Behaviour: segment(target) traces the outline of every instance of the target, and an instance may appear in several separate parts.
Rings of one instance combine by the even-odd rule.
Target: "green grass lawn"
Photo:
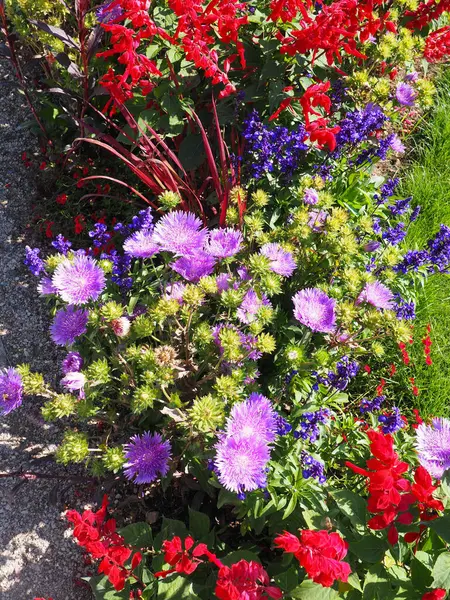
[[[435,110],[425,118],[414,140],[416,146],[413,153],[414,158],[403,181],[403,190],[406,195],[413,195],[414,203],[422,206],[421,214],[418,220],[411,226],[407,241],[409,247],[423,247],[428,239],[437,232],[441,223],[450,225],[450,73],[447,69],[438,80],[438,97]],[[411,354],[415,364],[415,377],[421,392],[416,404],[424,414],[435,415],[450,415],[450,276],[438,274],[429,278],[424,288],[417,306],[417,318],[415,322],[415,343]],[[431,324],[432,352],[433,366],[427,366],[424,361],[421,340],[424,334],[427,323]]]

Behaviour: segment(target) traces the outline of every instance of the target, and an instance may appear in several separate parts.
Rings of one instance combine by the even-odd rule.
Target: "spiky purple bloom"
[[[52,280],[49,276],[46,276],[42,277],[37,287],[38,292],[42,295],[48,295],[57,294],[57,290],[54,285],[53,286]]]
[[[292,254],[290,252],[286,251],[277,243],[268,243],[261,246],[260,254],[266,257],[270,260],[270,269],[277,274],[288,277],[292,275],[296,268],[296,264]]]
[[[171,268],[178,273],[185,279],[191,282],[198,282],[200,278],[209,275],[213,272],[216,262],[216,258],[203,251],[199,251],[194,254],[189,254],[177,259],[175,262],[170,264]]]
[[[68,353],[62,362],[62,366],[61,366],[63,374],[67,374],[71,372],[76,372],[80,371],[83,365],[83,357],[77,352],[73,351]]]
[[[328,212],[321,210],[311,210],[308,215],[309,216],[308,225],[313,231],[318,232],[322,232],[328,216]]]
[[[264,440],[257,438],[223,436],[221,440],[216,444],[215,468],[220,482],[226,489],[238,493],[249,492],[257,489],[266,487],[267,482],[266,465],[270,458],[270,452],[269,447]]]
[[[315,189],[311,188],[306,188],[304,191],[303,201],[308,205],[316,205],[319,201],[319,197],[318,193]]]
[[[302,452],[301,456],[302,462],[305,467],[302,471],[303,479],[313,478],[317,479],[320,484],[326,483],[325,468],[323,463],[316,459],[312,456],[307,454],[306,452]]]
[[[411,85],[401,82],[403,83],[399,83],[396,89],[396,98],[399,103],[405,106],[410,106],[414,105],[415,100],[417,96],[417,93]]]
[[[86,382],[86,378],[84,374],[76,371],[66,373],[60,382],[62,386],[72,392],[77,391],[79,392],[79,398],[85,398],[84,387]]]
[[[205,245],[205,251],[217,258],[225,258],[233,256],[240,251],[243,241],[242,233],[232,228],[226,228],[224,229],[216,229],[210,231]]]
[[[356,301],[356,305],[365,302],[370,304],[377,308],[384,309],[389,309],[393,307],[393,301],[394,295],[389,288],[377,281],[366,284]]]
[[[123,247],[126,254],[135,258],[149,258],[159,252],[160,248],[153,238],[153,231],[150,229],[143,229],[134,233],[124,241]]]
[[[22,402],[23,390],[22,380],[20,375],[14,368],[8,368],[0,371],[0,414],[6,415],[20,406]]]
[[[271,442],[275,439],[277,430],[277,415],[273,409],[271,402],[267,397],[257,393],[252,393],[246,401],[235,404],[231,409],[230,416],[227,420],[226,433],[229,436],[234,436],[250,438],[258,438],[267,442]]]
[[[368,413],[380,410],[382,404],[386,398],[384,395],[381,395],[376,397],[370,401],[366,398],[363,398],[360,404],[359,409],[362,414]]]
[[[163,440],[161,434],[146,432],[141,435],[136,435],[131,438],[129,443],[124,445],[125,455],[126,462],[124,466],[124,474],[128,479],[132,479],[138,484],[144,484],[153,482],[160,476],[164,476],[168,473],[169,467],[169,461],[171,457],[171,447],[169,441]]]
[[[169,251],[179,255],[183,255],[196,252],[203,248],[208,233],[206,229],[202,228],[202,221],[192,213],[180,211],[174,211],[163,216],[159,221],[155,227],[153,235],[154,242],[158,244],[162,250]]]
[[[222,273],[217,276],[216,281],[218,292],[221,293],[224,291],[228,290],[230,286],[230,277],[227,273]]]
[[[450,420],[445,418],[434,418],[431,425],[421,424],[416,428],[416,438],[419,462],[424,467],[428,470],[434,478],[441,479],[445,471],[450,469]]]
[[[29,269],[32,274],[36,276],[39,276],[41,272],[45,271],[45,265],[43,260],[39,257],[40,251],[39,247],[33,249],[26,245],[25,250],[25,256],[24,263]]]
[[[87,310],[81,310],[73,306],[69,306],[64,309],[59,310],[56,314],[53,322],[50,328],[51,336],[54,342],[58,345],[64,346],[73,344],[76,338],[85,333],[87,329],[88,316],[89,314]]]
[[[66,255],[69,250],[72,246],[72,243],[68,240],[61,234],[58,234],[55,239],[52,243],[52,246],[59,252],[65,255]]]
[[[390,434],[394,433],[399,430],[405,426],[405,424],[401,416],[400,410],[396,407],[393,407],[393,412],[378,417],[378,420],[382,425],[381,429],[384,434]]]
[[[75,305],[84,304],[92,300],[96,300],[102,292],[105,286],[105,276],[104,272],[91,257],[83,255],[76,255],[72,261],[66,260],[59,264],[53,275],[52,282],[61,297],[65,302]]]
[[[248,324],[253,322],[257,317],[258,312],[262,306],[272,306],[268,298],[263,294],[259,297],[255,291],[251,288],[246,293],[240,306],[237,310],[236,313],[237,318],[243,323]]]
[[[404,154],[404,153],[406,149],[404,145],[400,139],[397,135],[398,134],[394,134],[394,135],[390,141],[390,146],[392,150],[398,154]]]
[[[328,333],[334,331],[336,326],[335,319],[336,319],[335,310],[336,301],[328,296],[325,292],[317,288],[307,288],[296,293],[292,299],[294,304],[294,317],[301,323],[316,332]]]
[[[178,301],[181,305],[183,302],[183,294],[186,288],[186,285],[181,283],[175,282],[175,283],[167,285],[166,290],[165,288],[164,298],[169,300],[174,299]]]

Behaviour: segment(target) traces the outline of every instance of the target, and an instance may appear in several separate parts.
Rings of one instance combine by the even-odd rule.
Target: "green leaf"
[[[447,469],[444,473],[441,480],[441,488],[445,496],[449,499],[450,499],[450,469]]]
[[[208,535],[211,526],[209,517],[206,514],[193,510],[189,506],[189,530],[195,539],[200,539]]]
[[[333,498],[336,502],[340,511],[354,522],[362,525],[366,525],[366,504],[365,500],[355,493],[346,489],[341,489],[339,490],[331,490],[330,493]]]
[[[350,541],[349,544],[350,551],[363,561],[372,563],[376,563],[381,561],[388,547],[387,543],[384,540],[371,535],[369,535],[358,541]]]
[[[134,524],[131,524],[119,530],[119,534],[124,537],[125,542],[130,545],[140,548],[152,547],[153,543],[153,538],[151,526],[144,522],[139,522]]]
[[[436,519],[426,522],[429,528],[436,532],[445,542],[450,543],[450,515],[440,517]]]
[[[298,574],[298,570],[294,565],[287,570],[275,576],[274,578],[276,585],[280,587],[284,592],[289,592],[297,586],[299,577]]]
[[[437,559],[432,572],[433,579],[432,588],[443,588],[450,591],[450,552],[442,552]]]
[[[337,591],[331,588],[326,588],[321,585],[308,580],[301,583],[302,584],[290,592],[290,596],[295,599],[302,600],[333,600],[340,597]]]
[[[233,492],[223,489],[221,489],[218,496],[217,507],[219,509],[228,504],[233,505],[239,504],[240,501],[237,498],[236,494]]]
[[[353,572],[349,575],[348,580],[348,584],[352,586],[352,587],[361,592],[363,591],[361,585],[358,575],[354,572]]]
[[[190,580],[179,575],[175,575],[158,582],[158,587],[157,600],[194,600],[199,598],[192,590],[192,584]]]
[[[390,596],[392,589],[387,573],[383,565],[378,564],[371,567],[370,568],[367,574],[364,582],[363,595],[363,600],[386,600],[386,597]]]
[[[260,563],[260,559],[259,559],[258,555],[249,550],[244,549],[229,553],[226,557],[220,559],[226,566],[230,566],[235,563],[241,560],[245,560],[249,562],[252,561]]]
[[[89,583],[94,594],[96,600],[129,600],[130,588],[128,583],[126,583],[125,588],[121,592],[117,592],[109,581],[106,576],[98,576],[89,578]]]
[[[297,495],[293,494],[285,510],[284,511],[282,518],[284,520],[288,518],[293,512],[295,509],[297,505]]]
[[[430,586],[432,582],[432,577],[431,573],[433,566],[433,561],[431,555],[422,551],[417,551],[411,561],[411,580],[416,589],[420,590]]]
[[[191,134],[184,138],[181,143],[177,154],[179,159],[183,166],[187,171],[196,169],[203,163],[206,157],[205,154],[202,136],[198,134]]]

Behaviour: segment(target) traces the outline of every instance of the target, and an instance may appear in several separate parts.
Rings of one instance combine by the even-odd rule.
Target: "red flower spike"
[[[445,589],[439,588],[426,593],[422,596],[422,600],[442,600],[446,597],[447,593]]]

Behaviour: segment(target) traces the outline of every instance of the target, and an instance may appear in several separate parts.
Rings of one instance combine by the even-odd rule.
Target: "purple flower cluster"
[[[83,365],[83,359],[78,352],[73,351],[68,353],[62,362],[62,371],[64,375],[70,372],[76,372],[80,371]]]
[[[394,433],[399,430],[405,426],[405,424],[401,416],[400,410],[396,407],[393,407],[393,412],[388,414],[381,415],[377,418],[382,425],[382,432],[385,434],[390,434]]]
[[[416,98],[417,94],[413,87],[407,83],[401,82],[403,83],[399,83],[396,89],[396,98],[398,102],[402,105],[407,106],[413,106]]]
[[[393,204],[388,206],[389,209],[393,216],[398,216],[403,214],[410,210],[410,203],[413,197],[409,197],[398,201]]]
[[[130,277],[129,273],[131,266],[131,257],[128,255],[123,256],[119,255],[117,251],[113,250],[110,254],[103,257],[109,259],[113,263],[111,281],[115,283],[120,287],[124,289],[130,289],[134,280]]]
[[[219,440],[215,447],[216,451],[214,466],[221,484],[227,489],[236,493],[242,498],[245,493],[267,486],[267,464],[270,458],[270,444],[275,438],[277,434],[277,415],[267,397],[253,392],[246,401],[234,405],[227,423],[225,431],[220,435]]]
[[[395,268],[395,270],[405,273],[411,270],[417,271],[419,267],[425,266],[431,274],[437,271],[447,273],[450,266],[450,227],[441,224],[439,231],[433,239],[428,240],[426,250],[412,250],[407,252],[400,263]]]
[[[151,208],[143,209],[144,210],[139,211],[138,215],[133,216],[130,224],[126,225],[120,222],[115,224],[113,228],[116,232],[126,236],[130,234],[131,232],[142,229],[148,229],[152,227],[153,221],[153,217]]]
[[[216,259],[205,251],[199,251],[194,254],[188,254],[179,258],[169,266],[175,271],[188,281],[193,282],[198,282],[200,278],[209,275],[213,272],[216,263]]]
[[[160,476],[164,476],[168,473],[169,467],[169,461],[171,457],[171,447],[169,441],[165,441],[160,434],[156,433],[145,432],[141,435],[136,435],[131,438],[129,443],[124,445],[125,455],[126,462],[124,466],[124,473],[127,478],[134,481],[138,484],[147,484],[153,482]]]
[[[382,234],[382,238],[392,245],[397,245],[403,241],[406,236],[405,225],[402,221],[395,226],[386,230]]]
[[[0,415],[6,415],[20,406],[22,402],[23,390],[22,380],[20,374],[13,368],[0,370]]]
[[[314,385],[314,389],[318,389],[318,384],[322,384],[333,387],[341,391],[345,390],[350,382],[359,372],[359,364],[355,361],[351,361],[348,356],[345,356],[336,363],[336,373],[330,370],[326,376],[319,376],[315,371],[312,375],[316,375],[316,379],[317,383]]]
[[[286,251],[277,243],[266,243],[261,247],[260,254],[267,257],[270,261],[270,268],[273,272],[286,277],[290,277],[296,269],[296,264],[293,256],[290,252]]]
[[[108,243],[112,235],[107,231],[107,226],[102,223],[96,223],[91,231],[89,231],[89,236],[92,240],[93,246],[98,248]]]
[[[320,433],[319,424],[326,424],[330,416],[330,412],[328,408],[324,408],[314,412],[306,412],[301,415],[300,429],[294,433],[294,437],[303,439],[304,440],[308,440],[313,443],[319,438]]]
[[[102,292],[105,286],[105,276],[104,272],[91,257],[81,254],[77,254],[72,261],[66,260],[59,264],[54,273],[52,280],[53,285],[63,300],[68,303],[74,305],[85,304],[91,300],[96,300]]]
[[[416,316],[415,311],[415,303],[412,301],[408,302],[401,297],[399,293],[394,295],[396,301],[396,305],[392,308],[395,310],[396,315],[398,319],[411,320],[415,319]]]
[[[383,126],[387,119],[380,106],[370,103],[362,110],[357,110],[347,113],[344,119],[339,122],[340,130],[336,136],[337,147],[333,154],[336,156],[340,156],[345,145],[349,144],[354,146],[367,140],[372,134]]]
[[[26,245],[25,251],[25,255],[24,264],[28,267],[30,271],[33,275],[38,276],[45,270],[45,266],[44,261],[39,257],[40,249],[36,248],[33,249]]]
[[[59,252],[65,255],[66,255],[69,250],[72,246],[72,243],[68,240],[61,234],[58,234],[55,239],[56,240],[52,241],[52,246]]]
[[[307,136],[303,125],[298,125],[295,130],[291,131],[287,128],[282,126],[269,127],[263,124],[257,111],[253,110],[249,116],[244,122],[244,129],[242,134],[246,142],[245,155],[249,157],[246,167],[251,178],[259,179],[267,173],[278,171],[288,179],[292,177],[308,148],[304,142]]]
[[[246,334],[237,329],[234,325],[227,323],[217,325],[212,328],[212,332],[214,343],[218,346],[220,354],[223,354],[224,350],[220,341],[220,333],[223,328],[233,329],[237,331],[240,339],[240,342],[244,350],[248,353],[247,358],[250,360],[257,361],[263,355],[257,348],[257,337],[250,334]]]
[[[310,455],[305,452],[302,452],[301,457],[302,462],[304,466],[302,473],[304,479],[312,478],[317,479],[320,484],[322,484],[326,482],[325,468],[324,464]]]
[[[285,418],[280,415],[278,415],[276,419],[277,433],[278,436],[282,436],[286,435],[292,431],[292,427]]]
[[[381,395],[376,397],[371,401],[366,398],[362,399],[359,409],[362,414],[369,413],[380,410],[381,406],[385,399],[385,395]]]
[[[441,479],[445,471],[450,470],[450,420],[443,418],[434,418],[431,425],[420,424],[416,431],[418,456],[420,464],[428,470],[434,478]]]
[[[201,220],[193,214],[181,211],[174,211],[165,215],[159,220],[154,229],[153,236],[153,241],[160,246],[162,250],[171,252],[177,255],[182,256],[189,254],[198,249],[202,249],[205,243],[208,233],[203,227]]]
[[[258,311],[264,306],[272,307],[271,302],[263,293],[260,298],[252,288],[247,291],[239,308],[237,309],[236,314],[237,318],[244,324],[249,324],[256,320]]]
[[[393,196],[400,182],[399,178],[395,178],[387,181],[381,186],[379,196],[377,193],[374,197],[378,205],[382,204],[389,198]]]

